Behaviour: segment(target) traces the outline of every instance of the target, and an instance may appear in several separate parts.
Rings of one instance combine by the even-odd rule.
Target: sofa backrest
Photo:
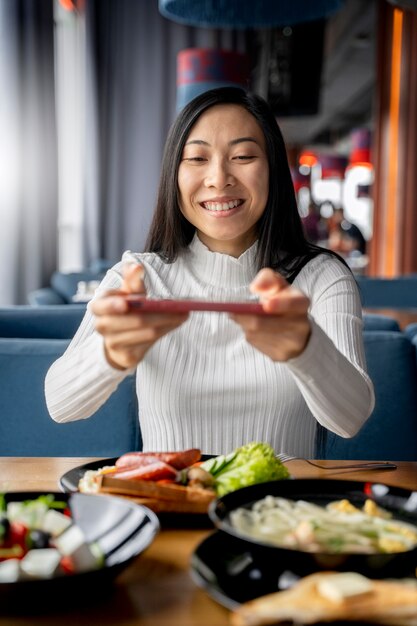
[[[363,307],[368,308],[407,309],[417,308],[417,273],[390,279],[375,277],[357,276],[357,282]]]
[[[0,456],[23,456],[116,457],[128,451],[141,449],[141,442],[138,418],[138,410],[135,387],[135,381],[133,376],[126,378],[103,406],[91,418],[64,424],[58,424],[53,421],[47,410],[44,393],[44,382],[46,373],[51,363],[63,353],[69,342],[62,339],[3,339],[0,343]]]
[[[417,372],[415,348],[405,333],[394,331],[364,331],[364,341],[368,372],[374,384],[376,403],[373,413],[357,435],[349,440],[327,432],[325,448],[322,458],[335,459],[360,459],[417,461]]]
[[[7,338],[33,338],[56,339],[71,339],[74,335],[86,311],[86,304],[74,304],[69,306],[55,305],[36,306],[24,305],[18,305],[7,307],[0,307],[0,337]]]

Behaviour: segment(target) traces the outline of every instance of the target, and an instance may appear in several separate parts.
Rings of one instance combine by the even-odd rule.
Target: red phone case
[[[223,312],[248,314],[267,315],[260,303],[252,302],[221,302],[193,299],[153,299],[137,295],[128,295],[127,300],[131,309],[148,312],[180,313],[194,311],[200,311]]]

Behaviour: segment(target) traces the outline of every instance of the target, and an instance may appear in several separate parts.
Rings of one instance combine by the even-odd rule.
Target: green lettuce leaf
[[[202,464],[202,468],[214,475],[216,492],[218,496],[222,496],[228,493],[249,485],[275,480],[279,480],[289,478],[289,473],[287,469],[276,456],[273,448],[268,444],[260,442],[252,442],[235,450],[225,458],[229,461],[223,464],[215,463],[211,459]]]

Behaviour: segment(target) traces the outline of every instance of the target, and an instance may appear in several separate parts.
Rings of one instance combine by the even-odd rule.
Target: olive
[[[28,532],[27,540],[28,546],[33,549],[41,549],[49,547],[50,543],[51,534],[47,532],[37,529],[33,529]]]
[[[7,538],[9,533],[10,525],[9,520],[5,517],[0,517],[0,541],[4,542]]]

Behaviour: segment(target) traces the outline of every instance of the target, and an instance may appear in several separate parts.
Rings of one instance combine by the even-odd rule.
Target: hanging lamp
[[[159,0],[159,12],[166,18],[179,23],[196,27],[241,29],[250,28],[268,28],[278,26],[284,26],[326,18],[340,9],[346,0]]]

